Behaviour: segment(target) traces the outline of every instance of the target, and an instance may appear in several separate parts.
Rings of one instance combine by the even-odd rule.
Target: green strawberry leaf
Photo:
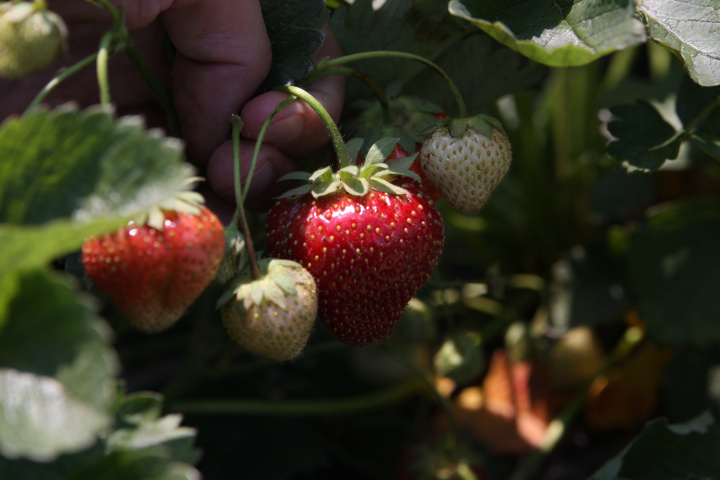
[[[720,87],[702,87],[685,77],[678,93],[677,102],[677,113],[684,126],[691,128],[690,137],[692,143],[713,157],[720,159]]]
[[[88,449],[75,454],[64,455],[53,463],[40,463],[19,459],[14,461],[0,455],[0,477],[16,480],[61,480],[76,479],[111,480],[186,480],[199,478],[199,472],[190,465],[198,460],[199,454],[194,445],[195,430],[191,428],[179,426],[179,415],[170,415],[161,418],[162,399],[159,395],[147,392],[132,394],[120,399],[117,407],[115,428],[104,439]]]
[[[117,119],[108,111],[96,107],[82,111],[66,106],[50,111],[37,110],[20,118],[11,118],[0,124],[0,157],[8,160],[0,164],[0,273],[13,268],[37,266],[61,255],[78,249],[86,236],[101,233],[123,224],[151,208],[169,201],[188,189],[188,180],[193,177],[192,167],[182,162],[183,146],[176,140],[163,137],[156,131],[147,131],[137,116]]]
[[[692,0],[682,1],[656,0],[639,0],[636,7],[645,22],[648,34],[651,38],[671,50],[682,60],[689,75],[699,84],[705,86],[720,85],[720,27],[720,11],[715,0]]]
[[[65,453],[75,452],[96,443],[99,432],[111,424],[110,408],[115,397],[115,375],[118,363],[110,346],[108,328],[96,318],[87,298],[76,292],[66,280],[49,271],[36,269],[16,271],[3,277],[0,283],[0,325],[5,325],[0,334],[0,453],[7,458],[26,458],[38,461],[50,461]]]
[[[544,65],[530,60],[521,54],[497,42],[484,32],[478,31],[457,38],[438,55],[432,58],[453,80],[463,96],[469,112],[486,111],[492,107],[496,100],[506,95],[536,87],[543,79],[548,69]],[[430,100],[439,105],[447,112],[457,112],[457,105],[452,93],[439,78],[436,72],[425,69],[407,83],[404,87],[405,92]],[[472,69],[472,74],[468,74],[468,62],[482,67]]]
[[[673,345],[707,346],[720,340],[720,304],[716,299],[715,287],[720,281],[720,255],[717,247],[720,243],[720,201],[713,199],[702,199],[669,204],[651,214],[646,225],[631,237],[630,262],[629,268],[631,280],[638,298],[639,315],[647,322],[649,334],[660,342]]]
[[[614,0],[603,2],[566,2],[561,5],[548,0],[489,2],[482,0],[452,0],[449,4],[450,13],[471,23],[484,31],[500,42],[534,60],[550,66],[576,66],[589,63],[607,54],[645,42],[645,33],[642,23],[634,18],[633,2]]]
[[[681,424],[669,424],[666,419],[657,419],[648,423],[630,445],[593,475],[589,480],[610,480],[621,479],[626,480],[683,478],[684,479],[714,478],[720,470],[720,457],[717,453],[720,442],[720,427],[715,417],[708,411],[691,420]]]
[[[282,176],[278,181],[300,180],[301,181],[310,181],[311,174],[309,172],[299,171],[294,171],[296,172],[291,172]]]
[[[297,81],[309,73],[313,65],[310,56],[316,52],[324,38],[324,34],[319,30],[327,21],[327,13],[322,0],[261,0],[261,7],[267,33],[271,43],[272,57],[272,63],[270,71],[259,90],[266,91]]]
[[[609,155],[619,162],[626,162],[629,168],[651,171],[657,170],[665,161],[677,158],[681,141],[675,130],[650,103],[640,102],[634,105],[622,105],[611,109],[613,118],[607,125],[609,132],[616,139],[608,145],[606,150]]]

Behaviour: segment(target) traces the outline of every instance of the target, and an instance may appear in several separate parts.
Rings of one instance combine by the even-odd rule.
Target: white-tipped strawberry
[[[0,75],[9,78],[18,78],[42,69],[49,65],[66,50],[67,38],[67,29],[62,19],[56,14],[46,9],[45,2],[4,2],[0,3]]]
[[[304,349],[313,327],[317,312],[317,291],[315,282],[311,274],[296,262],[286,260],[272,259],[259,262],[259,266],[263,274],[262,278],[240,285],[235,292],[235,296],[222,306],[222,319],[228,333],[233,340],[248,351],[278,361],[287,361],[297,358]]]
[[[423,171],[433,184],[457,210],[468,213],[477,211],[483,206],[509,170],[512,157],[511,145],[499,122],[491,117],[480,115],[472,118],[448,120],[433,131],[423,144],[420,155]]]

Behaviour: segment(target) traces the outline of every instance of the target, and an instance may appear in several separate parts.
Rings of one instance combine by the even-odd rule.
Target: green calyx
[[[410,193],[405,189],[391,182],[398,176],[405,176],[421,182],[418,175],[409,169],[418,154],[386,161],[395,148],[398,142],[398,138],[382,138],[373,144],[369,149],[362,164],[345,166],[334,172],[330,167],[325,167],[312,173],[304,172],[294,172],[285,176],[280,180],[298,180],[307,182],[306,184],[290,190],[279,198],[297,198],[309,193],[316,198],[341,192],[356,196],[363,196],[373,190],[399,195]],[[350,157],[356,159],[365,140],[356,138],[347,142],[346,148]]]
[[[199,206],[204,203],[204,197],[199,193],[193,190],[197,182],[203,179],[193,176],[187,178],[184,185],[185,189],[177,193],[173,196],[162,201],[155,205],[145,212],[134,221],[139,224],[146,224],[158,230],[164,229],[165,211],[173,211],[195,215],[201,214]]]
[[[241,284],[235,292],[236,307],[239,314],[243,315],[254,305],[258,306],[265,302],[271,302],[281,309],[287,309],[287,296],[297,295],[297,285],[307,285],[313,281],[311,276],[301,274],[304,270],[302,266],[294,261],[278,259],[262,259],[258,266],[262,275],[260,279]]]
[[[448,119],[441,123],[439,128],[446,127],[453,138],[457,138],[461,136],[470,128],[487,138],[491,137],[493,128],[504,132],[501,122],[495,118],[484,114],[480,114],[472,117],[453,119]]]

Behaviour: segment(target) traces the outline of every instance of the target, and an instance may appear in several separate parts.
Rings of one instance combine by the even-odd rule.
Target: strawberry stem
[[[117,8],[109,0],[90,0],[90,2],[106,10],[112,18],[114,26],[114,34],[122,50],[128,58],[151,91],[166,113],[168,128],[171,135],[178,137],[182,137],[179,117],[174,106],[170,93],[160,81],[154,73],[133,43],[130,38],[124,23],[123,12],[122,6]]]
[[[406,52],[392,51],[372,51],[358,53],[322,61],[316,65],[316,69],[321,73],[325,71],[342,65],[346,63],[374,58],[400,58],[419,62],[427,66],[437,73],[444,79],[451,91],[456,101],[458,108],[459,118],[463,118],[467,116],[467,108],[464,100],[457,86],[445,71],[435,63],[424,57]]]
[[[239,215],[239,222],[244,234],[247,254],[253,280],[259,280],[262,276],[258,267],[257,259],[255,253],[250,229],[246,217],[243,202],[243,198],[241,186],[240,155],[240,133],[243,123],[238,115],[232,114],[232,136],[233,158],[234,185],[236,201],[236,211],[231,224],[237,226]]]
[[[295,101],[295,97],[291,95],[291,97],[278,104],[268,117],[263,124],[256,140],[255,147],[248,176],[245,182],[244,190],[242,196],[242,201],[244,202],[250,187],[251,182],[255,169],[263,139],[272,121],[279,112],[288,105]]]
[[[99,52],[95,52],[74,64],[68,67],[60,68],[52,78],[35,97],[25,110],[26,113],[41,103],[48,94],[60,83],[72,75],[88,65],[96,61]]]
[[[96,60],[97,77],[100,94],[100,103],[103,105],[108,105],[111,103],[108,73],[108,63],[110,55],[110,50],[115,32],[111,30],[103,34]]]
[[[370,76],[356,69],[345,67],[333,67],[325,69],[319,69],[312,73],[306,78],[305,83],[313,81],[321,77],[336,75],[346,75],[358,79],[371,89],[373,93],[381,105],[383,110],[386,112],[390,109],[390,103],[388,98],[384,91],[380,87]]]
[[[342,168],[351,165],[351,160],[347,151],[342,135],[334,121],[322,104],[306,91],[296,86],[285,86],[277,90],[294,96],[306,102],[318,115],[324,123],[329,134],[335,151],[339,161],[339,167]]]

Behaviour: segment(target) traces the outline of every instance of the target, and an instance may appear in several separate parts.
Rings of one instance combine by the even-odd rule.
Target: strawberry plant
[[[0,479],[381,479],[575,479],[716,478],[720,471],[720,307],[715,292],[720,282],[720,13],[710,0],[569,2],[452,0],[448,2],[260,0],[272,60],[256,95],[272,91],[278,102],[252,141],[236,115],[229,119],[234,203],[228,216],[207,193],[212,167],[194,166],[188,120],[147,56],[142,31],[130,31],[134,13],[106,0],[90,0],[101,36],[90,53],[73,34],[77,24],[61,2],[0,1]],[[273,183],[270,205],[254,205],[251,187],[261,174],[262,146],[273,120],[301,105],[321,120],[331,141],[325,148],[289,162],[296,170]],[[311,92],[313,84],[338,76],[346,77],[345,100],[337,122]],[[123,102],[133,81],[143,85],[153,107],[145,117]],[[343,52],[333,59],[315,55],[331,29]],[[92,78],[97,89],[75,89],[76,99],[52,94],[80,78]],[[188,61],[167,41],[165,63]],[[119,83],[111,75],[123,62],[134,70]]]

